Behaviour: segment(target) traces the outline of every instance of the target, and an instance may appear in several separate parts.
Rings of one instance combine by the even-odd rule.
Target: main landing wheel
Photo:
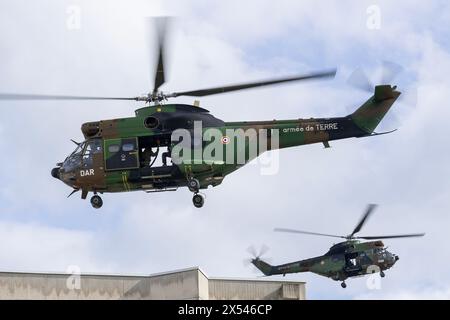
[[[385,273],[382,271],[380,271],[380,277],[384,278],[385,277]]]
[[[347,286],[345,282],[342,282],[341,285],[342,288],[346,288]]]
[[[92,196],[90,201],[92,206],[97,209],[101,208],[103,204],[103,202],[100,196],[96,195]]]
[[[204,197],[199,194],[195,194],[193,197],[193,203],[195,207],[200,208],[204,205]]]
[[[200,188],[200,184],[198,180],[193,178],[192,178],[188,180],[188,187],[191,192],[198,192]]]

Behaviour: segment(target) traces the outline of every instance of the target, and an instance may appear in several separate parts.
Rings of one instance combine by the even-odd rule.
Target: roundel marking
[[[230,138],[227,136],[223,136],[221,139],[221,143],[224,144],[228,144],[230,142]]]

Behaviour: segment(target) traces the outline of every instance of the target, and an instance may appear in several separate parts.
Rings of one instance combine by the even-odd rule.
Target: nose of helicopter
[[[391,254],[389,258],[388,263],[391,267],[392,266],[399,260],[399,256],[394,254]]]
[[[52,169],[51,172],[52,177],[57,178],[55,179],[60,179],[60,168],[56,168],[56,167]]]
[[[71,187],[74,187],[74,183],[76,182],[76,175],[73,168],[71,171],[67,171],[67,167],[65,167],[65,163],[60,162],[62,163],[57,163],[57,166],[52,169],[50,173],[52,177],[61,181],[65,184]]]

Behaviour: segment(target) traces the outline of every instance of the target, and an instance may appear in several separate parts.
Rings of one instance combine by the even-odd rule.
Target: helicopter
[[[77,192],[81,192],[81,198],[86,199],[89,193],[93,194],[90,200],[92,206],[97,209],[102,207],[103,201],[99,194],[134,191],[154,192],[175,191],[180,187],[187,187],[193,194],[192,200],[195,207],[200,208],[204,205],[204,197],[199,191],[220,185],[226,176],[267,151],[321,142],[326,148],[330,147],[329,141],[348,138],[373,136],[392,132],[375,133],[375,129],[400,95],[395,86],[388,84],[377,85],[373,89],[373,95],[354,112],[344,117],[259,121],[242,121],[226,122],[213,116],[208,110],[200,107],[198,100],[192,105],[166,102],[170,99],[182,96],[201,97],[253,88],[303,81],[331,78],[335,76],[336,69],[315,72],[287,77],[195,90],[166,93],[160,90],[166,79],[164,63],[165,58],[166,19],[157,19],[156,57],[153,88],[149,94],[135,97],[114,97],[26,94],[4,93],[0,95],[0,100],[80,100],[84,101],[117,100],[143,102],[144,106],[136,110],[133,117],[94,121],[82,124],[81,129],[85,141],[76,142],[75,150],[51,170],[51,175],[73,189],[68,197]],[[191,149],[206,148],[209,142],[204,139],[174,139],[174,133],[181,129],[193,133],[196,129],[196,122],[201,124],[200,134],[214,128],[220,135],[213,140],[223,149],[222,158],[197,157],[195,152],[191,152],[191,157],[174,162],[173,150],[184,141]],[[230,137],[227,131],[244,131],[255,130],[261,133],[254,137],[244,137],[244,146],[240,151],[233,147],[239,137]],[[265,139],[271,141],[276,138],[277,143],[267,143],[265,148],[260,148],[250,155],[249,151],[251,143],[256,144]],[[244,160],[240,162],[233,160],[244,153]]]
[[[379,272],[381,277],[385,277],[384,271],[390,269],[399,260],[399,256],[388,251],[381,239],[420,237],[426,235],[423,233],[381,236],[355,236],[361,229],[369,217],[377,206],[374,204],[369,204],[365,212],[351,234],[344,236],[318,233],[293,229],[283,228],[275,228],[274,231],[291,233],[343,238],[345,241],[333,245],[324,255],[312,258],[284,264],[273,266],[264,261],[260,258],[262,253],[257,255],[250,251],[255,256],[249,261],[266,276],[277,275],[281,274],[284,276],[289,273],[311,272],[331,279],[337,281],[341,281],[342,288],[346,288],[345,280],[349,278],[362,276],[374,273]],[[357,239],[372,240],[376,241],[361,242]]]

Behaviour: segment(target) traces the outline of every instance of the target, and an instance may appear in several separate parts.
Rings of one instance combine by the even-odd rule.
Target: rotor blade
[[[277,232],[281,232],[294,233],[301,234],[314,235],[332,237],[339,238],[343,238],[345,239],[347,237],[337,235],[325,234],[312,232],[299,230],[294,229],[282,228],[274,228],[274,231]]]
[[[366,211],[357,225],[349,237],[353,237],[353,235],[359,232],[369,216],[377,206],[376,204],[369,204],[367,207]]]
[[[154,72],[155,73],[154,78],[153,93],[156,93],[161,85],[165,83],[164,63],[165,53],[165,44],[167,27],[169,22],[169,17],[157,17],[149,19],[153,24],[156,30],[157,36],[155,49],[156,53],[157,59],[155,63]]]
[[[255,258],[259,255],[258,254],[254,246],[253,245],[249,247],[248,247],[246,251],[254,258]]]
[[[405,69],[400,65],[390,61],[382,61],[381,72],[381,83],[379,84],[392,84],[393,80]]]
[[[270,248],[267,245],[263,244],[258,251],[255,247],[255,246],[251,245],[253,246],[248,247],[246,251],[254,258],[258,258],[264,255],[268,252]]]
[[[415,87],[410,87],[403,91],[398,100],[399,104],[401,104],[409,108],[414,108],[417,106],[418,100],[418,89]]]
[[[253,258],[247,258],[243,260],[243,265],[246,267],[250,266],[253,260]]]
[[[263,244],[260,249],[259,252],[258,258],[259,257],[261,257],[267,253],[270,249],[267,245]]]
[[[366,74],[361,68],[357,68],[357,69],[353,71],[347,81],[348,84],[353,87],[370,93],[373,93],[374,89],[374,85],[371,82]]]
[[[266,80],[247,83],[219,87],[215,87],[206,89],[178,92],[173,93],[169,96],[175,97],[182,96],[191,96],[200,97],[217,94],[235,91],[247,89],[284,83],[297,81],[317,79],[323,78],[334,77],[336,73],[336,69],[333,70],[302,75],[295,76],[291,77],[271,79]]]
[[[425,233],[419,233],[417,234],[410,234],[398,235],[380,236],[368,236],[358,237],[356,238],[368,240],[381,239],[401,238],[420,237],[421,237],[425,235]]]
[[[51,95],[29,94],[18,94],[0,93],[0,100],[135,100],[139,99],[135,97],[103,97],[81,96],[75,96],[55,95]]]

